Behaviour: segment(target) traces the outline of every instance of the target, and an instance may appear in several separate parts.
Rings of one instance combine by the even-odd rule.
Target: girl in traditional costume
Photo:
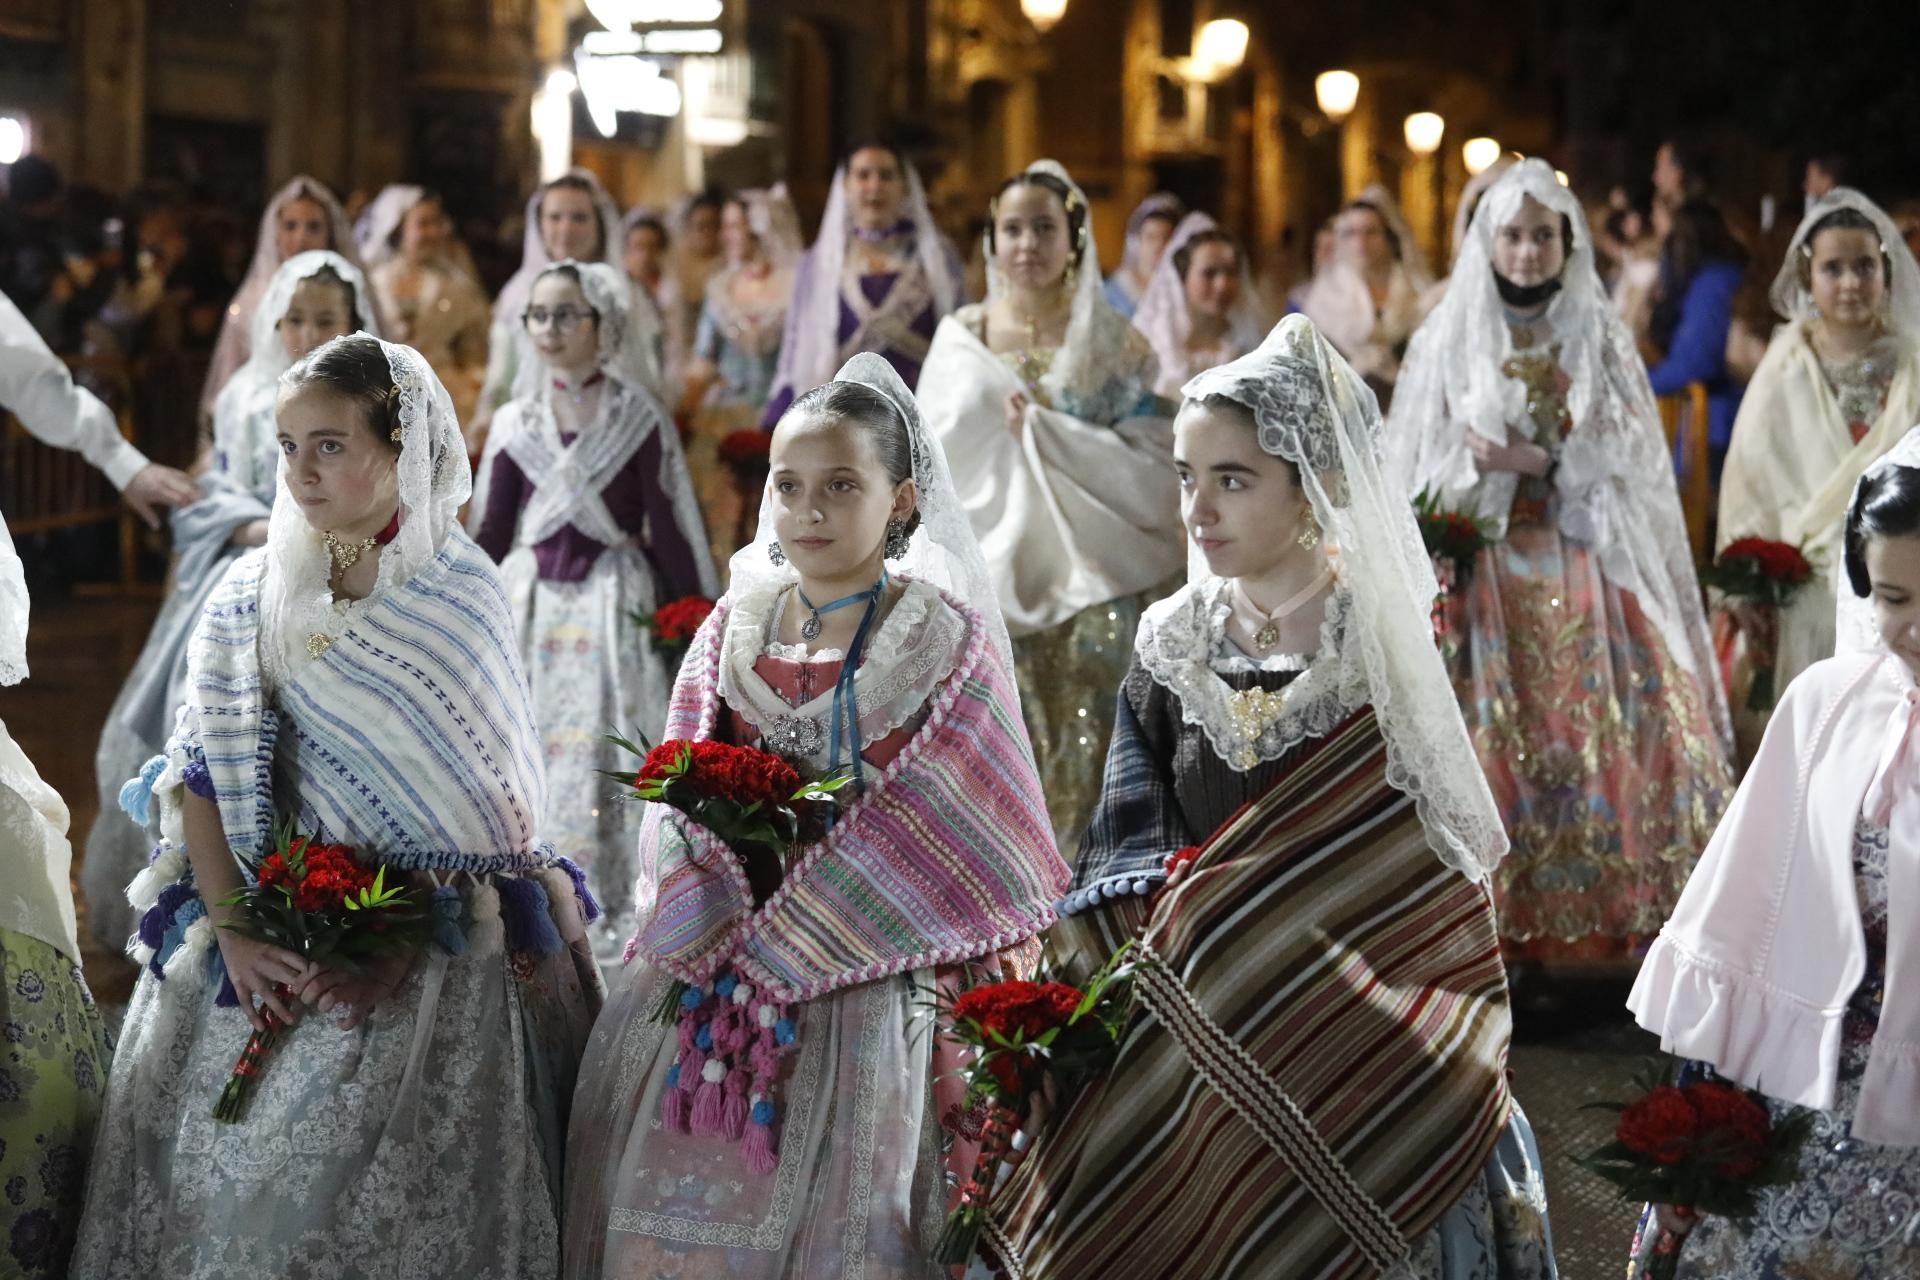
[[[1188,585],[1146,611],[1125,682],[1102,797],[1049,945],[1082,973],[1131,943],[1140,1015],[1126,1027],[1111,1072],[1039,1126],[1026,1156],[992,1202],[987,1249],[1018,1278],[1123,1276],[1171,1280],[1225,1276],[1537,1280],[1555,1275],[1538,1150],[1505,1079],[1511,1018],[1486,879],[1507,848],[1499,816],[1473,755],[1427,620],[1436,584],[1409,507],[1383,469],[1373,394],[1304,317],[1288,317],[1252,355],[1190,381],[1174,432],[1191,553]]]
[[[109,1036],[84,979],[71,886],[67,804],[40,776],[0,719],[0,947],[0,1023],[6,1047],[0,1053],[0,1203],[0,1273],[23,1280],[61,1280],[68,1275],[92,1134],[102,1101],[111,1054]],[[68,370],[12,302],[0,295],[0,405],[43,444],[79,451],[120,487],[152,465],[120,435],[115,417],[95,396],[74,384]],[[28,677],[26,638],[30,603],[23,569],[0,511],[0,690]]]
[[[164,759],[134,784],[158,807],[162,846],[131,892],[145,909],[136,956],[145,967],[126,1017],[89,1177],[75,1275],[215,1278],[327,1274],[367,1277],[523,1277],[555,1274],[567,1099],[601,990],[584,937],[584,879],[537,841],[544,792],[537,735],[499,575],[456,524],[471,483],[460,427],[448,397],[418,352],[359,334],[329,342],[288,373],[278,411],[282,483],[266,546],[237,560],[208,604],[190,654],[190,697]],[[268,853],[277,823],[381,865],[431,896],[435,940],[356,976],[224,929],[225,899]],[[242,1048],[269,1008],[291,1025],[263,1061],[243,1120],[226,1128],[211,1113]]]
[[[737,856],[678,811],[648,804],[640,848],[659,901],[634,946],[635,961],[596,1031],[575,1099],[570,1148],[567,1275],[575,1277],[940,1277],[929,1253],[956,1185],[977,1154],[977,1128],[967,1137],[954,1047],[915,1016],[940,984],[952,989],[963,965],[1028,977],[1067,874],[1053,844],[1018,705],[1006,638],[984,562],[911,394],[884,358],[860,354],[830,383],[799,399],[777,428],[757,541],[735,555],[729,593],[696,638],[677,684],[668,738],[715,739],[777,752],[809,776],[851,771],[826,835],[785,859]]]
[[[1583,210],[1544,162],[1529,159],[1510,169],[1482,199],[1444,299],[1414,338],[1388,420],[1389,451],[1407,490],[1480,522],[1492,539],[1455,578],[1442,613],[1455,687],[1513,846],[1494,879],[1510,960],[1630,972],[1637,951],[1663,921],[1732,792],[1726,703],[1716,672],[1663,431],[1633,342],[1599,285]]]
[[[1192,376],[1245,355],[1260,343],[1262,330],[1257,314],[1258,302],[1243,254],[1235,240],[1206,213],[1194,212],[1180,222],[1133,316],[1134,326],[1147,336],[1158,362],[1159,376],[1156,391],[1172,399]]]
[[[1801,222],[1771,289],[1775,308],[1788,322],[1777,330],[1741,402],[1720,487],[1718,542],[1754,537],[1797,543],[1808,551],[1816,576],[1776,618],[1723,607],[1722,635],[1738,625],[1774,650],[1774,689],[1783,690],[1798,673],[1833,653],[1832,585],[1840,579],[1840,534],[1847,501],[1859,476],[1920,418],[1920,269],[1886,213],[1859,192],[1839,187],[1813,204]],[[1760,715],[1744,736],[1756,739],[1765,719]]]
[[[1409,340],[1426,312],[1422,299],[1433,283],[1431,270],[1404,217],[1386,190],[1376,183],[1343,208],[1335,222],[1336,256],[1324,269],[1318,270],[1298,306],[1375,390],[1384,405],[1391,402]]]
[[[1186,209],[1178,197],[1163,191],[1147,196],[1130,214],[1127,221],[1122,263],[1106,280],[1102,296],[1117,312],[1131,319],[1156,270]]]
[[[744,499],[732,469],[719,456],[720,445],[732,432],[756,428],[773,391],[788,310],[794,289],[794,268],[801,252],[797,216],[782,186],[741,192],[727,200],[721,224],[728,264],[709,281],[681,402],[682,418],[691,423],[687,454],[716,560],[731,555],[751,531],[741,529]]]
[[[666,717],[675,672],[635,619],[674,599],[717,595],[716,579],[677,432],[640,381],[641,359],[625,305],[632,290],[615,267],[562,261],[536,277],[522,323],[531,345],[519,393],[496,413],[480,471],[480,495],[468,514],[480,548],[500,562],[522,665],[528,676],[545,756],[547,803],[539,828],[558,853],[589,871],[607,912],[591,931],[597,954],[611,963],[638,926],[632,895],[640,812],[609,799],[613,789],[598,771],[622,766],[609,732],[657,737]]]
[[[109,712],[95,756],[100,808],[87,840],[82,875],[91,932],[109,951],[122,951],[137,921],[126,898],[126,886],[148,861],[153,845],[145,820],[130,819],[117,801],[123,783],[165,747],[186,694],[189,641],[208,599],[235,558],[264,542],[275,496],[279,453],[275,415],[279,377],[294,363],[331,338],[358,330],[377,332],[368,287],[358,268],[339,254],[322,249],[293,255],[273,273],[264,296],[255,300],[250,356],[228,381],[215,402],[212,465],[199,478],[200,500],[173,513],[172,530],[177,559],[172,588],[126,681]]]
[[[474,421],[468,424],[469,439],[476,447],[482,444],[494,413],[518,392],[519,370],[535,361],[523,319],[533,284],[554,262],[603,262],[623,272],[624,258],[619,208],[592,171],[576,168],[540,186],[527,200],[521,264],[495,299],[489,337],[488,362]],[[647,291],[629,286],[627,329],[634,334],[631,373],[651,395],[660,396],[664,391],[658,355],[663,323]]]
[[[884,356],[911,390],[916,384],[937,324],[961,302],[962,263],[936,226],[918,173],[901,152],[875,143],[856,148],[836,174],[817,237],[797,269],[773,392],[762,421],[771,428],[797,396],[830,379],[834,369],[857,352],[870,351]]]
[[[252,353],[256,311],[279,267],[299,253],[328,249],[350,262],[358,274],[361,265],[348,218],[333,193],[320,181],[301,174],[273,194],[259,224],[256,247],[242,283],[226,310],[210,361],[200,407],[203,417],[212,418],[219,394],[236,371],[246,364]]]
[[[1103,300],[1086,198],[1054,161],[1042,161],[1007,181],[995,199],[988,238],[990,285],[987,303],[964,307],[940,326],[923,375],[921,403],[951,466],[1012,636],[1022,702],[1061,849],[1076,848],[1098,794],[1098,773],[1112,725],[1112,689],[1126,670],[1140,610],[1176,579],[1181,561],[1177,481],[1170,458],[1169,406],[1152,392],[1158,369],[1145,338]]]
[[[367,229],[363,247],[368,274],[388,336],[422,353],[465,422],[472,418],[487,361],[487,336],[490,312],[466,247],[456,239],[438,194],[414,185],[396,184],[383,189],[363,215]]]
[[[1915,1212],[1920,1198],[1920,982],[1911,921],[1920,892],[1920,498],[1920,431],[1911,433],[1859,481],[1845,521],[1838,655],[1810,665],[1785,691],[1740,788],[1642,969],[1629,1001],[1638,1021],[1671,1051],[1733,1084],[1762,1092],[1776,1124],[1801,1107],[1817,1112],[1792,1181],[1758,1191],[1756,1212],[1746,1222],[1662,1206],[1644,1220],[1636,1246],[1636,1275],[1658,1260],[1681,1280],[1791,1280],[1806,1276],[1887,1277],[1920,1274]]]

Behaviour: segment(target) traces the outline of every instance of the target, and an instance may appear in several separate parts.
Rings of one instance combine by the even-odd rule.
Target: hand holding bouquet
[[[1001,1161],[1008,1157],[1012,1136],[1028,1113],[1037,1094],[1068,1101],[1083,1087],[1109,1070],[1127,1019],[1132,968],[1124,945],[1083,989],[1055,981],[1008,980],[972,986],[933,1003],[945,1037],[975,1050],[959,1074],[967,1086],[966,1105],[987,1110],[979,1155],[956,1208],[948,1217],[933,1256],[940,1263],[963,1265],[973,1258]]]
[[[1744,707],[1753,712],[1770,711],[1777,699],[1775,680],[1778,640],[1778,614],[1814,576],[1814,564],[1801,548],[1783,542],[1747,536],[1728,544],[1710,567],[1701,574],[1702,583],[1725,596],[1727,609],[1715,611],[1715,645],[1730,696],[1740,701],[1740,686],[1745,685]]]
[[[254,881],[221,900],[229,915],[220,927],[242,937],[289,951],[310,963],[356,976],[405,958],[424,941],[431,923],[424,902],[408,887],[388,887],[384,868],[362,867],[345,845],[320,845],[307,836],[295,836],[289,823],[276,832],[276,848],[256,868]],[[265,1026],[252,1033],[214,1109],[214,1119],[230,1123],[240,1120],[267,1056],[288,1024],[270,1005],[259,1012]],[[290,985],[277,983],[273,993],[283,1001],[294,995]]]

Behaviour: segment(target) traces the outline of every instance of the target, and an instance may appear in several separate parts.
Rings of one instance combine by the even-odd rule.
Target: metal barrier
[[[118,534],[119,584],[123,591],[136,586],[136,519],[107,479],[75,451],[45,445],[26,431],[12,415],[0,411],[0,511],[4,511],[8,528],[15,537],[105,523],[116,524]],[[129,386],[124,365],[117,361],[96,360],[82,357],[66,361],[76,374],[105,380],[117,394]],[[115,414],[123,437],[133,438],[131,414],[123,407]],[[127,396],[113,395],[124,406]]]

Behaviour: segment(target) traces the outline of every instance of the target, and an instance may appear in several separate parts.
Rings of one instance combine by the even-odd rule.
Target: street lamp
[[[1060,21],[1067,7],[1068,0],[1021,0],[1021,8],[1024,15],[1037,31],[1044,34]]]
[[[1243,21],[1228,18],[1208,21],[1199,30],[1195,39],[1192,60],[1196,76],[1204,80],[1217,80],[1236,70],[1244,61],[1250,37],[1249,29]]]
[[[1438,149],[1443,138],[1445,125],[1442,117],[1436,113],[1423,111],[1408,115],[1403,124],[1403,131],[1406,144],[1413,153],[1420,156],[1430,155]]]
[[[1499,160],[1502,153],[1501,144],[1494,138],[1482,136],[1469,139],[1462,146],[1462,156],[1467,172],[1472,176],[1479,175]]]
[[[1356,104],[1360,86],[1359,77],[1348,70],[1331,70],[1319,74],[1315,80],[1316,101],[1322,113],[1337,124],[1352,112]]]
[[[10,165],[18,161],[28,150],[28,133],[25,123],[13,115],[0,115],[0,165]]]

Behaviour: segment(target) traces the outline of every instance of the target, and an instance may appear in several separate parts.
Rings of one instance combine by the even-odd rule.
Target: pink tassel
[[[771,1175],[778,1167],[771,1125],[752,1124],[747,1127],[742,1147],[743,1158],[749,1172],[757,1176]]]
[[[728,1074],[725,1085],[723,1115],[723,1135],[730,1141],[739,1141],[742,1137],[747,1124],[749,1109],[746,1099],[747,1075],[743,1070],[736,1068]]]
[[[695,1093],[690,1120],[692,1134],[700,1136],[720,1136],[724,1131],[724,1092],[720,1083],[704,1077]]]
[[[688,1133],[687,1092],[675,1084],[666,1088],[663,1092],[661,1102],[661,1117],[663,1126],[668,1132],[681,1133]]]

